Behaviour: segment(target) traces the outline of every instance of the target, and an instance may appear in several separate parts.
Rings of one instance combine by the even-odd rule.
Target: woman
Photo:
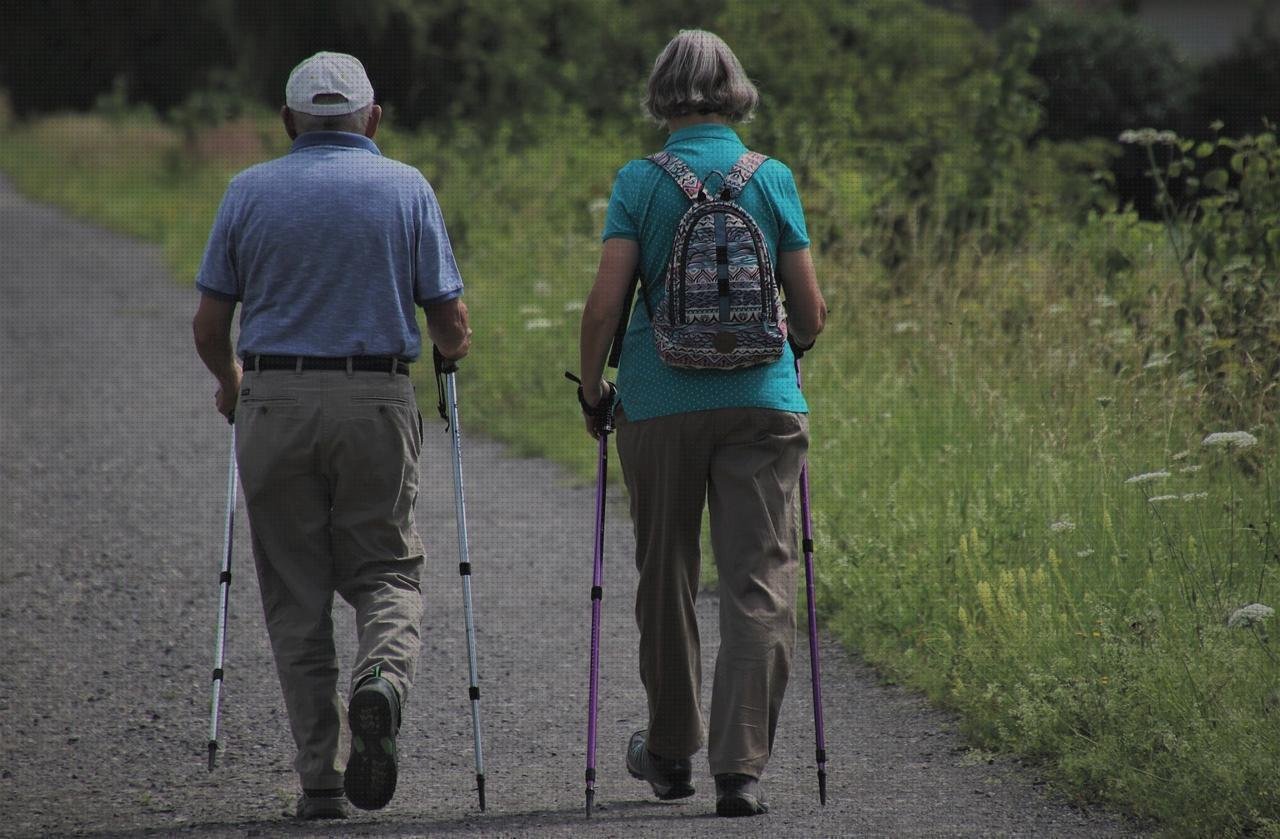
[[[589,433],[597,436],[601,402],[615,393],[602,377],[606,358],[638,268],[647,302],[634,305],[617,374],[617,447],[630,497],[639,573],[636,612],[640,633],[640,673],[648,698],[649,726],[632,736],[627,752],[627,769],[664,800],[693,795],[690,759],[707,739],[720,816],[758,815],[767,811],[757,786],[770,754],[789,673],[795,632],[797,482],[807,448],[807,405],[797,385],[794,350],[785,344],[777,360],[735,370],[683,369],[665,364],[658,355],[650,317],[664,299],[662,281],[678,223],[691,201],[664,168],[647,159],[629,162],[617,176],[607,213],[600,266],[583,311],[581,334],[581,395]],[[643,102],[650,115],[670,132],[665,148],[704,181],[713,172],[728,173],[747,150],[729,125],[751,118],[759,95],[729,47],[712,32],[682,30],[657,57]],[[769,159],[750,177],[737,199],[759,226],[783,291],[790,344],[807,349],[824,327],[826,307],[816,281],[801,204],[789,168]],[[721,645],[716,664],[708,733],[700,702],[701,660],[694,606],[699,580],[701,523],[704,503],[709,503],[711,538],[719,580]]]

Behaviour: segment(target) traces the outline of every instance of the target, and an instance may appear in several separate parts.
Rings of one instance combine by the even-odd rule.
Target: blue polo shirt
[[[808,407],[796,382],[794,357],[788,345],[778,362],[728,371],[679,369],[665,365],[658,355],[644,302],[637,298],[624,340],[618,373],[619,400],[629,420],[636,421],[679,413],[722,408],[755,407],[807,413]],[[602,239],[620,237],[638,241],[644,282],[654,310],[666,296],[661,284],[671,255],[675,227],[691,203],[671,177],[649,160],[633,160],[622,168],[615,180]],[[756,172],[738,199],[760,226],[776,269],[778,252],[805,249],[810,245],[802,207],[791,171],[782,163],[771,158]],[[671,132],[664,149],[680,157],[704,183],[712,170],[727,173],[747,149],[732,128],[718,123],[703,123]]]
[[[238,353],[339,357],[355,355],[394,356],[412,361],[421,353],[421,339],[415,308],[460,296],[463,286],[435,194],[422,174],[413,167],[385,158],[370,139],[353,133],[324,131],[300,134],[287,155],[246,169],[231,180],[216,216],[197,279],[200,293],[242,304]]]

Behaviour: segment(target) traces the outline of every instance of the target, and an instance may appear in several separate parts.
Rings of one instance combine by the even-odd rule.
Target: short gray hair
[[[313,131],[341,131],[360,134],[364,133],[372,113],[373,103],[349,114],[330,116],[321,116],[304,113],[290,108],[294,118],[294,125],[297,132],[301,134]]]
[[[673,118],[693,114],[720,115],[735,123],[750,120],[759,101],[759,93],[733,52],[719,36],[704,30],[681,30],[666,46],[656,60],[647,84],[643,105],[653,119],[661,123]]]

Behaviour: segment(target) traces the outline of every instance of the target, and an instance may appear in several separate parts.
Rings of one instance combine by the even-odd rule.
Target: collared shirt
[[[462,283],[435,194],[419,170],[382,156],[372,140],[354,133],[322,131],[300,134],[287,155],[246,169],[231,180],[216,217],[196,283],[201,293],[242,303],[238,353],[339,357],[354,355],[395,356],[412,361],[422,349],[415,307],[457,298],[462,292]]]
[[[645,304],[637,296],[624,340],[618,375],[619,400],[629,420],[635,421],[684,412],[737,407],[754,407],[806,413],[808,408],[796,382],[794,356],[788,346],[779,360],[771,364],[732,370],[690,370],[668,367],[658,356]],[[639,242],[644,286],[655,308],[665,296],[662,283],[671,254],[675,229],[690,201],[665,171],[648,160],[634,160],[622,167],[615,181],[602,238],[624,237]],[[751,178],[738,200],[760,226],[775,266],[779,252],[808,248],[809,242],[803,210],[791,171],[782,163],[771,158]],[[728,173],[739,157],[747,150],[732,127],[716,123],[702,123],[671,132],[664,149],[680,157],[704,183],[711,172]]]

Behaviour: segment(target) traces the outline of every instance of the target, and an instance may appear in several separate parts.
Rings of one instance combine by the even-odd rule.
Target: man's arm
[[[242,374],[240,364],[235,357],[231,341],[231,330],[236,302],[218,299],[203,293],[192,323],[194,339],[197,352],[204,364],[217,380],[219,387],[215,394],[215,401],[218,411],[229,419],[234,415]]]
[[[430,304],[424,307],[429,337],[445,358],[456,360],[464,357],[469,353],[472,331],[469,326],[468,309],[460,297],[438,303]]]

